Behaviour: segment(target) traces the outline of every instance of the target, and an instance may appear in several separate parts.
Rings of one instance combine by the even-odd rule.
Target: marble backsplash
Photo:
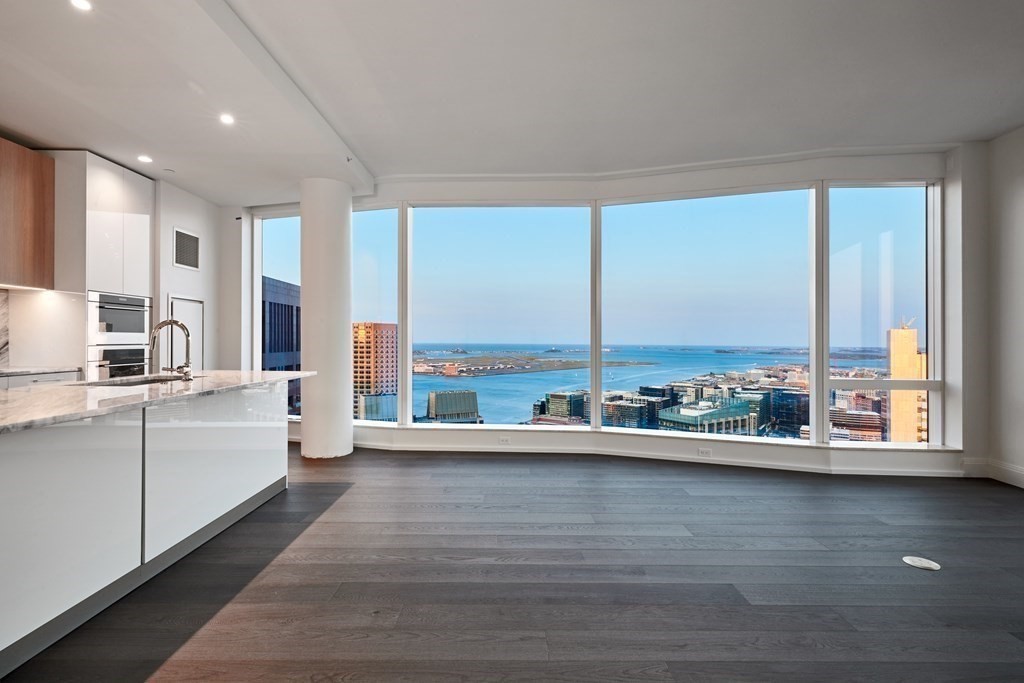
[[[0,368],[7,367],[9,363],[9,298],[7,290],[0,289]]]

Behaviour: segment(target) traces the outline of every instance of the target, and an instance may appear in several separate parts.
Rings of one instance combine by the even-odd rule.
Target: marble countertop
[[[132,386],[119,385],[115,379],[101,386],[91,386],[86,382],[57,386],[25,387],[0,391],[0,434],[40,427],[191,398],[232,391],[251,386],[314,376],[314,371],[241,371],[211,370],[197,372],[194,380],[190,383],[179,380]],[[137,376],[119,380],[129,381],[142,379]]]
[[[73,372],[81,372],[81,367],[63,366],[54,367],[36,366],[24,366],[22,367],[0,367],[0,377],[6,377],[27,375]]]

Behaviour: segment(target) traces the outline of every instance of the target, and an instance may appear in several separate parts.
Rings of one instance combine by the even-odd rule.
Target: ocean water
[[[602,386],[604,390],[635,390],[642,385],[659,385],[672,381],[689,379],[710,372],[744,371],[763,366],[788,364],[807,365],[807,350],[775,348],[684,346],[609,346],[603,356],[606,361],[641,361],[652,365],[602,368]],[[589,389],[589,369],[580,369],[472,377],[413,376],[413,415],[426,415],[429,391],[461,389],[477,391],[480,414],[487,424],[517,424],[531,419],[533,403],[548,392]],[[423,351],[432,358],[450,356],[453,361],[467,360],[476,355],[508,355],[523,354],[555,359],[589,359],[589,347],[576,345],[485,344],[415,344],[414,351]],[[884,350],[878,349],[877,357],[853,360],[832,360],[832,366],[883,368],[886,362]],[[466,355],[445,353],[455,347],[468,351]],[[559,349],[557,353],[544,353],[551,348]]]

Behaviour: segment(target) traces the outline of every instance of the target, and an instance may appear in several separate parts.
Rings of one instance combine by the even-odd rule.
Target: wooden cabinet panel
[[[52,158],[0,138],[0,284],[45,288],[52,289],[54,273],[54,162]]]

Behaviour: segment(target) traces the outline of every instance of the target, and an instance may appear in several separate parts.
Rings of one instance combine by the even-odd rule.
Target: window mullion
[[[829,427],[828,418],[829,387],[828,382],[829,371],[828,298],[828,199],[826,182],[818,181],[813,187],[811,200],[810,241],[810,347],[809,352],[811,404],[810,427],[812,443],[824,444],[828,442]]]
[[[398,401],[397,422],[398,426],[405,426],[413,423],[412,326],[411,297],[411,270],[412,224],[410,207],[407,202],[400,202],[398,214],[398,329]]]
[[[591,405],[590,428],[594,430],[600,430],[602,422],[602,376],[603,370],[602,347],[602,302],[601,298],[602,274],[601,202],[595,200],[591,202],[590,285],[591,300],[590,305],[590,397]]]

